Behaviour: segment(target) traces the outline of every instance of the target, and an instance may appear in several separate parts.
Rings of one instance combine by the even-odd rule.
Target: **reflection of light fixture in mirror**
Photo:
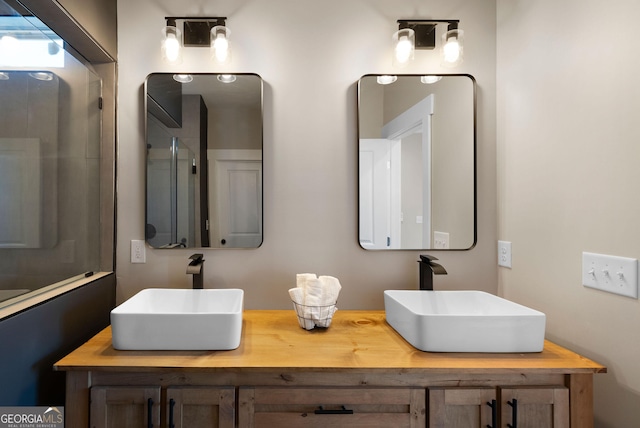
[[[0,72],[0,80],[9,80],[9,74],[6,72]]]
[[[397,80],[397,76],[393,75],[379,75],[381,76],[377,76],[377,83],[383,85],[387,85],[393,83]]]
[[[464,33],[463,30],[458,29],[457,23],[450,23],[447,31],[442,37],[442,45],[443,65],[452,67],[461,64],[463,60],[463,37]]]
[[[180,83],[189,83],[193,81],[193,76],[190,74],[174,74],[173,77],[174,80]]]
[[[459,20],[414,20],[402,19],[397,21],[399,25],[399,30],[392,36],[395,43],[393,61],[394,66],[404,66],[408,62],[414,58],[414,49],[419,50],[433,50],[436,46],[436,33],[437,25],[441,23],[448,24],[447,32],[443,35],[441,48],[444,59],[443,65],[454,66],[462,63],[462,30],[458,29]]]
[[[236,76],[231,74],[221,74],[217,76],[217,78],[220,82],[227,83],[232,83],[236,81]]]
[[[230,31],[225,25],[217,25],[211,29],[211,34],[210,45],[212,58],[219,63],[229,63],[231,56],[231,52],[229,42]]]
[[[48,72],[30,72],[29,75],[30,76],[35,79],[42,81],[49,81],[53,80],[53,74]]]
[[[441,80],[442,78],[442,76],[432,75],[424,75],[420,77],[420,79],[421,83],[426,84],[432,84],[437,82]]]
[[[182,48],[181,31],[176,26],[176,20],[173,18],[167,18],[167,25],[162,30],[163,37],[161,47],[162,59],[168,63],[179,64],[182,60]]]

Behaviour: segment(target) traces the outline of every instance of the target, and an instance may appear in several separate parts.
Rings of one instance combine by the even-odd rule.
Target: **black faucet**
[[[434,260],[438,260],[436,257],[428,255],[420,255],[420,260],[418,261],[420,264],[420,290],[433,290],[433,275],[447,274],[447,272],[443,266],[437,263],[434,263]]]
[[[190,256],[191,261],[188,266],[186,273],[193,275],[193,289],[203,289],[203,276],[204,268],[203,270],[204,261],[203,254],[198,253]]]

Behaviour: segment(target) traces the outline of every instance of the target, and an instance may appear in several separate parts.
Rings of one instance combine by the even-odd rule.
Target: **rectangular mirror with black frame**
[[[258,248],[263,238],[262,166],[263,140],[263,92],[262,79],[257,74],[192,74],[152,73],[145,82],[146,133],[146,241],[154,248]]]
[[[359,245],[366,250],[466,250],[474,247],[476,240],[476,82],[471,75],[364,75],[358,83]]]

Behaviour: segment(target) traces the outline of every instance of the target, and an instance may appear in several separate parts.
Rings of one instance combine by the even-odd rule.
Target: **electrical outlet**
[[[146,263],[146,251],[145,244],[144,240],[131,240],[131,263]]]
[[[586,252],[582,252],[582,284],[586,287],[593,288],[638,299],[638,260],[631,258],[612,256]]]
[[[508,241],[498,241],[498,265],[503,267],[512,268],[512,251],[511,247],[512,243]]]

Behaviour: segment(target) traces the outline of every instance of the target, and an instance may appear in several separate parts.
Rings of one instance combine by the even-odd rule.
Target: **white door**
[[[359,235],[360,245],[365,249],[387,249],[397,246],[400,242],[394,242],[396,237],[392,229],[392,206],[393,189],[392,166],[392,148],[397,142],[384,139],[361,139],[359,143]]]
[[[260,150],[208,150],[209,170],[210,211],[213,215],[213,226],[211,247],[254,248],[261,246],[262,241],[262,162]]]
[[[431,196],[431,123],[435,110],[435,96],[431,94],[383,126],[382,132],[382,136],[389,139],[400,140],[412,134],[419,133],[421,137],[422,145],[422,190],[423,194],[422,201],[423,205],[422,212],[422,243],[421,248],[432,248],[431,241],[431,225],[432,221]]]

